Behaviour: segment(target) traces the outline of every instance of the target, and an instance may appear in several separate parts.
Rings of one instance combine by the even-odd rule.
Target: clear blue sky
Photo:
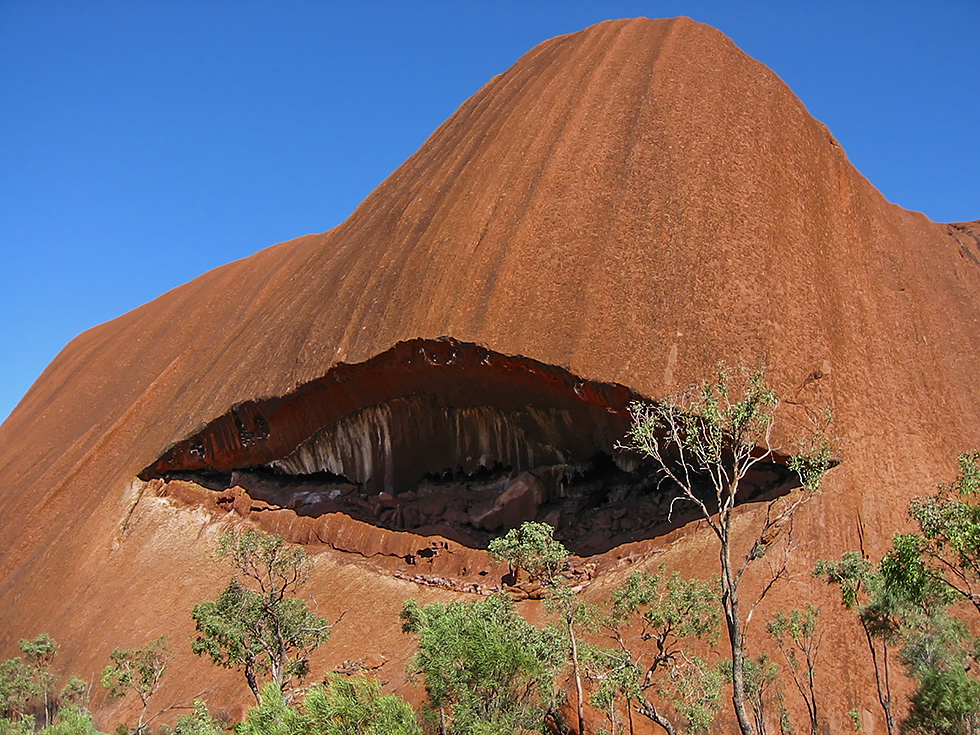
[[[123,313],[214,267],[290,237],[328,229],[338,223],[472,93],[538,42],[611,17],[689,15],[723,30],[745,51],[774,69],[841,142],[853,163],[891,200],[941,222],[980,219],[980,63],[977,56],[978,0],[803,2],[463,1],[393,2],[103,1],[0,0],[0,419],[5,417],[55,354],[77,333]]]

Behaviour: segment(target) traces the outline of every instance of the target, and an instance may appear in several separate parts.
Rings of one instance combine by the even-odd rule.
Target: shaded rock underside
[[[341,366],[286,396],[238,405],[195,435],[175,445],[140,475],[143,479],[187,479],[218,492],[237,486],[253,499],[306,517],[342,513],[383,528],[445,537],[472,547],[484,547],[489,539],[528,520],[547,521],[570,548],[581,555],[605,551],[620,543],[656,536],[690,519],[687,508],[670,505],[677,495],[652,463],[616,447],[629,427],[629,404],[642,397],[622,385],[581,380],[565,369],[445,338],[405,342],[362,364]],[[755,473],[745,500],[771,495],[783,488],[792,473],[775,461]]]

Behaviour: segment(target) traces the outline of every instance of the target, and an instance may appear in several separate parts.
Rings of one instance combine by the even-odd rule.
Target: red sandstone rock
[[[491,508],[477,515],[473,520],[477,526],[494,531],[501,529],[515,528],[525,521],[535,520],[539,508],[546,496],[545,489],[541,481],[529,472],[524,472],[514,479],[503,493],[497,497]]]
[[[388,660],[388,658],[378,653],[373,653],[365,657],[363,664],[363,669],[373,671],[382,667]]]
[[[206,274],[125,315],[81,334],[52,362],[0,429],[0,655],[14,655],[18,638],[47,631],[62,643],[57,665],[82,674],[100,670],[113,647],[139,646],[165,632],[176,642],[190,639],[192,605],[218,593],[231,572],[212,557],[218,533],[229,525],[257,523],[308,544],[317,561],[309,592],[330,619],[349,611],[313,664],[317,672],[363,656],[365,640],[398,665],[384,667],[398,687],[412,642],[400,633],[397,612],[407,596],[427,602],[485,588],[501,573],[483,554],[459,546],[435,559],[447,588],[392,577],[426,539],[378,529],[333,513],[312,519],[284,510],[253,511],[241,495],[225,493],[194,506],[147,491],[132,478],[211,424],[238,435],[227,447],[275,441],[247,410],[235,421],[234,407],[287,396],[336,372],[351,377],[350,410],[391,388],[384,375],[356,367],[414,339],[427,346],[442,335],[599,382],[573,386],[589,401],[595,384],[617,384],[654,398],[703,377],[717,361],[767,360],[777,389],[799,404],[833,406],[841,462],[819,498],[798,517],[796,571],[804,577],[815,560],[857,546],[860,525],[873,555],[903,521],[909,498],[951,478],[955,454],[980,444],[980,224],[944,225],[890,204],[851,166],[839,144],[772,72],[743,54],[721,33],[686,19],[655,21],[612,21],[543,43],[473,96],[337,228],[280,244]],[[636,567],[662,561],[689,574],[711,576],[716,552],[710,535],[695,525],[595,558],[609,585]],[[167,702],[194,695],[207,680],[216,706],[248,700],[242,682],[175,647],[181,653],[159,697]],[[837,690],[875,701],[868,673],[838,661],[827,675]],[[844,618],[826,630],[828,651],[860,643]],[[322,425],[314,412],[283,419],[299,436]],[[832,730],[844,730],[847,701],[826,702]],[[513,372],[488,370],[503,396]],[[119,706],[96,697],[97,712]],[[746,505],[744,528],[760,509]],[[246,519],[227,513],[229,501]]]

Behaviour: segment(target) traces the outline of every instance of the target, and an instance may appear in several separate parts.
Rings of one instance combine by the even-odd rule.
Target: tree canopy
[[[776,392],[769,386],[764,370],[720,365],[714,378],[693,386],[661,402],[635,402],[631,405],[632,425],[622,446],[655,460],[675,497],[674,501],[692,505],[718,539],[722,605],[732,658],[732,701],[741,734],[755,735],[755,727],[747,707],[745,683],[746,648],[745,637],[746,614],[741,610],[740,585],[748,566],[765,556],[775,539],[791,526],[795,512],[817,492],[831,464],[831,446],[826,432],[831,419],[829,412],[812,415],[814,426],[802,439],[796,452],[789,455],[788,467],[795,476],[795,492],[770,501],[753,542],[747,548],[735,549],[732,527],[736,504],[748,496],[747,478],[754,469],[775,459],[772,437],[780,402]]]
[[[412,663],[412,669],[422,676],[431,707],[438,715],[445,731],[454,735],[507,735],[521,731],[539,731],[544,728],[546,716],[555,712],[554,677],[567,658],[564,636],[550,628],[538,629],[517,613],[509,597],[498,595],[470,603],[431,604],[421,608],[413,599],[407,602],[402,611],[403,630],[418,636],[418,651]]]
[[[310,611],[305,600],[289,597],[307,580],[311,564],[302,548],[288,545],[281,536],[250,530],[239,534],[229,533],[221,537],[218,556],[229,557],[242,580],[233,580],[217,599],[195,606],[192,614],[199,634],[191,645],[195,654],[208,656],[218,666],[241,669],[256,701],[261,702],[259,676],[266,674],[280,690],[288,689],[294,681],[301,681],[309,674],[309,654],[329,637],[330,627],[325,619]]]
[[[661,566],[656,573],[636,572],[610,593],[610,610],[600,621],[601,630],[614,646],[590,648],[587,655],[587,671],[596,684],[592,702],[609,713],[610,720],[614,722],[617,699],[622,698],[628,710],[632,708],[673,735],[682,721],[690,731],[706,730],[712,723],[720,705],[721,673],[686,650],[691,641],[717,642],[720,619],[718,584],[696,579],[683,579],[676,572],[668,576]]]

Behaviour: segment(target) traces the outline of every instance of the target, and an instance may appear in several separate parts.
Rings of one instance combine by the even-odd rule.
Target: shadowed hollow
[[[405,342],[365,363],[341,366],[287,396],[239,405],[198,433],[175,446],[142,474],[142,478],[191,479],[218,492],[237,485],[255,499],[310,517],[339,512],[383,528],[445,537],[476,547],[529,519],[548,522],[572,549],[581,554],[601,552],[621,543],[655,536],[688,519],[690,508],[670,504],[676,494],[653,463],[615,447],[629,427],[628,403],[641,397],[626,386],[582,380],[564,369],[445,338]],[[755,474],[747,500],[779,490],[791,473],[782,465],[772,462]]]

